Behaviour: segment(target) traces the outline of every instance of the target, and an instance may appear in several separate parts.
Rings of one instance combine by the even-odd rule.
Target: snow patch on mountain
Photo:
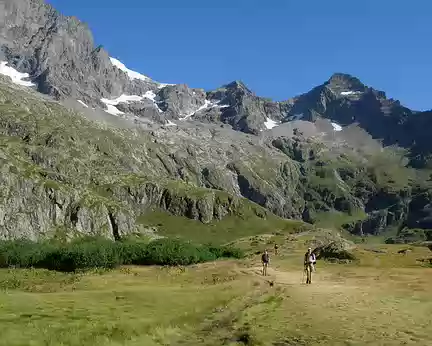
[[[158,111],[160,113],[162,113],[162,111],[159,107],[156,101],[156,99],[157,95],[152,91],[147,91],[144,95],[140,96],[136,95],[129,95],[123,94],[117,98],[115,99],[110,100],[102,97],[101,101],[106,105],[111,107],[108,107],[109,111],[107,111],[108,113],[116,115],[119,114],[125,114],[114,107],[121,103],[138,102],[142,101],[145,98],[151,100]]]
[[[143,98],[146,98],[154,102],[155,102],[155,100],[157,96],[153,91],[147,91],[143,96]]]
[[[29,74],[27,73],[21,73],[19,72],[15,69],[9,66],[7,66],[7,62],[5,61],[0,61],[0,74],[5,75],[11,78],[13,83],[19,85],[29,87],[35,86],[35,84],[30,81],[26,81],[23,79],[29,78]]]
[[[114,105],[108,104],[106,104],[107,108],[105,111],[110,114],[115,115],[121,115],[125,113],[117,109]]]
[[[138,72],[132,70],[126,67],[122,62],[115,58],[110,57],[110,60],[112,64],[127,74],[130,79],[137,79],[145,81],[152,81],[152,79]],[[161,89],[167,86],[172,86],[176,84],[161,83],[154,81],[153,82],[157,84],[158,84],[158,88]]]
[[[356,95],[363,93],[360,91],[342,91],[340,94],[343,96]]]
[[[207,100],[206,99],[204,105],[200,106],[194,113],[198,112],[207,108],[209,108],[213,105],[211,101]]]
[[[223,101],[219,100],[210,100],[208,104],[208,108],[212,108],[216,107],[221,108],[225,108],[230,107],[230,105],[222,104],[220,103]]]
[[[277,122],[267,117],[265,123],[264,121],[264,125],[265,125],[267,129],[271,129],[279,125]]]
[[[198,112],[202,111],[203,110],[218,107],[218,108],[222,108],[231,107],[228,105],[220,104],[221,101],[215,101],[205,100],[205,103],[196,110],[180,118],[180,120],[185,120],[191,117]]]
[[[142,101],[143,97],[143,96],[134,95],[130,95],[122,94],[122,95],[115,99],[111,100],[103,98],[101,101],[106,104],[114,105],[114,106],[119,104],[120,103],[137,102]]]
[[[79,103],[86,108],[88,108],[88,105],[86,104],[81,100],[77,100],[78,104]]]
[[[157,109],[159,113],[162,113],[162,111],[159,107],[156,100],[157,95],[152,91],[147,91],[143,96],[143,98],[146,98],[152,101]]]
[[[336,132],[342,131],[342,126],[339,125],[339,124],[332,122],[331,124],[333,127],[334,131],[338,131]]]
[[[160,89],[164,88],[168,86],[173,86],[176,84],[162,83],[156,82],[160,85],[158,85],[158,89]]]
[[[113,115],[120,115],[125,113],[117,109],[116,105],[120,103],[126,103],[134,101],[140,101],[144,98],[136,95],[126,95],[124,94],[113,100],[105,99],[107,98],[102,98],[101,101],[102,102],[107,106],[107,108],[106,112]]]
[[[117,59],[110,57],[110,60],[112,64],[124,72],[128,75],[130,79],[137,79],[147,81],[151,80],[150,79],[150,78],[139,73],[135,71],[128,69],[122,62]]]

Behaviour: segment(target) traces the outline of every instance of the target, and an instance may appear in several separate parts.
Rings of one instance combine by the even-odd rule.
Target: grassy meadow
[[[303,285],[302,258],[304,250],[316,236],[312,231],[295,235],[279,233],[242,238],[232,243],[249,253],[248,258],[239,260],[229,259],[183,267],[144,266],[125,266],[112,270],[96,270],[78,273],[62,273],[40,269],[0,269],[0,345],[64,346],[77,345],[149,345],[263,345],[429,345],[432,331],[432,302],[430,291],[432,284],[432,267],[417,260],[432,256],[428,248],[414,247],[405,255],[396,252],[410,246],[362,244],[354,252],[359,261],[348,264],[333,264],[319,260],[312,285]],[[260,257],[256,252],[266,247],[271,249],[275,241],[280,245],[280,255],[272,256],[268,278],[260,275]]]

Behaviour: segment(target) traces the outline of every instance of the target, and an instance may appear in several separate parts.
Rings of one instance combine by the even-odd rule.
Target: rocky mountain
[[[394,145],[413,150],[410,156],[413,165],[424,167],[427,163],[426,159],[431,149],[426,140],[427,134],[426,129],[432,119],[430,116],[431,112],[419,112],[411,110],[401,105],[399,101],[387,98],[385,93],[366,86],[356,78],[346,74],[334,74],[328,81],[307,93],[291,99],[294,105],[291,111],[291,115],[301,114],[304,120],[314,121],[318,118],[326,118],[341,126],[356,124],[387,146]]]
[[[279,103],[257,96],[239,80],[211,91],[161,83],[128,68],[101,47],[96,47],[88,27],[76,18],[63,16],[42,0],[0,0],[0,123],[2,171],[0,205],[0,238],[23,236],[35,238],[62,228],[72,232],[108,234],[112,236],[143,231],[145,215],[156,209],[208,224],[229,217],[241,217],[247,208],[256,218],[293,218],[312,223],[330,223],[360,235],[419,228],[430,229],[430,199],[432,192],[428,167],[432,148],[427,133],[431,112],[415,112],[386,97],[384,92],[365,86],[358,78],[338,73],[309,92]]]

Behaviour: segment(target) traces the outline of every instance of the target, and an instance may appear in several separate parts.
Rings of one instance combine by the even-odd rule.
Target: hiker
[[[311,282],[312,272],[315,271],[314,264],[315,266],[316,261],[316,257],[311,248],[308,248],[308,250],[305,254],[304,261],[304,270],[306,271],[307,277],[306,284],[311,284]]]
[[[267,269],[269,262],[269,255],[267,249],[266,249],[262,256],[262,260],[263,268],[262,274],[263,276],[267,276]]]
[[[278,246],[275,242],[274,247],[275,255],[278,255]]]

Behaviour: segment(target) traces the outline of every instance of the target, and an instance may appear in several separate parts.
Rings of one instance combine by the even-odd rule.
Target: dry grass
[[[185,269],[145,268],[131,268],[110,272],[90,274],[71,279],[69,283],[62,278],[66,275],[61,274],[57,277],[46,277],[43,287],[30,284],[38,281],[39,271],[0,272],[3,279],[3,286],[7,280],[15,283],[15,288],[0,293],[0,345],[10,346],[21,345],[159,345],[170,344],[219,306],[224,306],[231,300],[247,291],[242,280],[236,279],[238,275],[230,272],[225,265],[207,266]]]
[[[272,303],[267,307],[263,304],[255,304],[248,310],[243,310],[241,321],[242,326],[249,326],[250,345],[415,345],[429,345],[432,331],[432,301],[429,296],[432,285],[432,268],[423,266],[416,259],[430,256],[430,252],[427,248],[414,247],[405,256],[397,252],[407,246],[395,246],[383,245],[372,248],[358,248],[355,252],[359,262],[345,265],[319,262],[311,286],[302,285],[303,277],[301,262],[303,252],[302,248],[314,235],[308,234],[293,242],[281,243],[281,255],[273,259],[269,280],[275,282]],[[247,272],[258,276],[260,268],[257,262]]]
[[[267,246],[276,239],[281,246],[281,255],[272,259],[269,278],[261,278],[258,255],[244,262],[216,262],[185,268],[124,268],[120,270],[82,275],[53,274],[45,271],[0,271],[0,286],[9,288],[0,293],[0,345],[150,345],[232,345],[429,345],[432,331],[432,301],[429,296],[432,285],[432,269],[420,265],[415,259],[428,255],[428,249],[414,247],[412,252],[405,255],[396,254],[400,247],[387,245],[377,249],[357,249],[358,263],[342,265],[319,262],[312,285],[302,285],[302,256],[305,243],[312,236],[309,234],[289,242],[284,236],[264,237]],[[275,282],[271,288],[268,280]]]

